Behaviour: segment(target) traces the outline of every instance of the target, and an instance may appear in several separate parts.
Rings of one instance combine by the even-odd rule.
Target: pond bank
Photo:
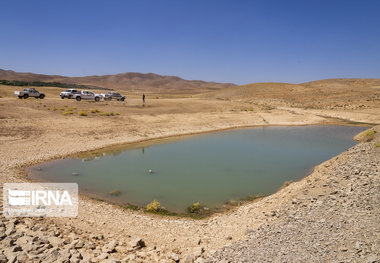
[[[303,180],[255,203],[246,205],[227,213],[214,216],[206,220],[171,219],[148,215],[137,212],[123,210],[108,204],[94,201],[84,197],[80,201],[79,217],[75,219],[46,219],[42,220],[28,219],[21,219],[17,221],[2,219],[7,229],[11,229],[13,224],[17,234],[23,228],[31,236],[36,236],[40,238],[46,236],[53,242],[54,232],[59,232],[59,239],[68,240],[68,244],[59,245],[54,244],[52,248],[58,248],[58,254],[63,257],[67,256],[67,249],[73,258],[79,256],[84,258],[88,255],[99,260],[103,257],[118,258],[128,257],[147,262],[162,261],[170,262],[173,253],[182,258],[194,253],[207,254],[216,249],[245,237],[245,233],[262,225],[276,220],[277,216],[271,216],[271,211],[287,205],[291,199],[299,195],[307,185]],[[24,136],[30,136],[20,140],[8,141],[1,150],[1,182],[10,182],[24,181],[20,168],[27,164],[40,162],[69,155],[73,153],[103,147],[114,144],[142,140],[153,136],[148,132],[154,130],[155,136],[159,137],[185,133],[187,127],[179,126],[175,122],[171,122],[177,129],[171,129],[167,127],[158,133],[154,123],[137,133],[129,129],[123,131],[119,128],[112,132],[119,136],[112,138],[108,138],[108,133],[100,140],[92,139],[89,144],[79,140],[89,132],[90,123],[79,124],[79,127],[62,135],[52,123],[60,122],[56,120],[49,119],[39,122],[40,128],[35,128],[36,124],[27,121],[28,125],[33,126],[32,131],[35,137],[30,137],[31,130]],[[280,122],[283,125],[293,125],[320,123],[321,119],[317,117],[309,121]],[[137,237],[141,237],[145,242],[147,247],[137,250],[133,248],[132,243]],[[198,123],[197,129],[192,126],[191,130],[210,131],[217,127],[204,126],[204,123]],[[210,126],[231,126],[231,121],[227,122],[215,122]],[[40,255],[47,256],[52,256],[54,252],[47,249]],[[21,126],[25,127],[25,123],[14,124],[10,121],[10,125]],[[199,116],[197,116],[189,124],[190,128]],[[78,252],[70,252],[70,247]],[[247,115],[252,119],[256,115]],[[79,129],[88,126],[83,131]],[[40,134],[40,129],[45,131]]]

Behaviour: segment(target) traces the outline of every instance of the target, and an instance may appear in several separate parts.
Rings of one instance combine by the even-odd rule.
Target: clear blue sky
[[[84,1],[63,1],[45,0],[12,1],[4,0],[0,6],[0,68],[28,72],[74,76],[111,74],[127,72],[151,72],[164,75],[175,75],[187,79],[199,79],[242,84],[254,82],[277,81],[296,83],[324,78],[367,77],[380,78],[380,1],[372,0],[301,0],[257,1],[229,0],[186,0]]]

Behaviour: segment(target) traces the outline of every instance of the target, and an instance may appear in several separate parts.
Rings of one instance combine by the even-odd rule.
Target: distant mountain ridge
[[[71,77],[56,75],[49,75],[30,73],[24,73],[0,69],[0,80],[36,81],[51,82],[56,82],[72,84],[96,86],[111,89],[130,91],[162,92],[168,91],[181,93],[184,92],[193,92],[209,90],[214,90],[236,86],[235,84],[229,83],[208,82],[199,80],[185,80],[179,77],[173,76],[166,76],[150,73],[139,73],[131,72],[111,75],[75,77]]]

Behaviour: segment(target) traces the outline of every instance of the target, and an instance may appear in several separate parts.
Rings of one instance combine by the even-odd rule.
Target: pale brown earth
[[[56,88],[37,88],[47,93],[45,100],[30,98],[26,100],[15,97],[13,91],[21,88],[5,86],[0,86],[0,183],[27,181],[23,168],[28,165],[81,152],[124,143],[130,143],[159,138],[234,128],[261,125],[298,125],[339,123],[338,118],[361,123],[380,124],[380,91],[377,87],[379,80],[327,80],[299,85],[274,83],[264,83],[221,89],[211,92],[197,93],[193,92],[179,96],[165,93],[151,94],[147,96],[147,101],[144,107],[138,93],[127,94],[127,102],[98,102],[63,100],[57,96],[62,89]],[[201,246],[205,249],[205,254],[243,238],[248,230],[253,230],[264,224],[270,224],[276,217],[268,217],[267,213],[285,206],[308,187],[311,181],[316,182],[310,193],[315,195],[321,188],[325,166],[300,182],[294,183],[275,194],[257,202],[244,205],[232,211],[200,220],[164,217],[119,208],[115,206],[81,197],[78,218],[66,219],[48,219],[43,224],[55,224],[78,235],[85,240],[89,240],[89,235],[103,234],[106,241],[115,240],[124,244],[137,237],[141,237],[146,242],[148,254],[135,259],[148,262],[169,260],[170,254],[174,252],[183,259]],[[90,113],[90,109],[97,109],[103,112],[111,112],[120,114],[116,116],[101,116],[96,113]],[[137,252],[120,249],[114,255],[120,258]],[[72,107],[74,114],[64,116],[63,112]],[[88,116],[78,116],[80,110],[86,111]],[[155,245],[159,253],[150,252]]]

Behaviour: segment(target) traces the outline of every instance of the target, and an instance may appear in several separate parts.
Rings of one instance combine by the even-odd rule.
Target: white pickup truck
[[[73,94],[71,98],[78,100],[76,101],[87,100],[95,100],[96,102],[100,101],[101,97],[99,94],[95,94],[94,92],[84,90],[79,93],[75,94]]]
[[[63,99],[66,98],[71,99],[73,96],[73,94],[79,94],[80,92],[78,90],[74,89],[68,89],[60,93],[60,97]]]
[[[39,92],[33,88],[24,88],[23,91],[15,91],[14,94],[20,99],[24,98],[25,99],[30,98],[28,97],[33,97],[37,99],[37,98],[42,99],[45,97],[45,94],[41,92]]]

